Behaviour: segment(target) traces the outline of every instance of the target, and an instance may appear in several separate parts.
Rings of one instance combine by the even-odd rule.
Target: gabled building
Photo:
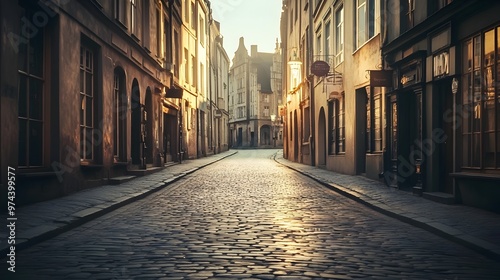
[[[229,97],[230,101],[229,108],[230,116],[229,121],[232,147],[273,147],[272,131],[273,123],[270,116],[277,113],[277,105],[274,92],[271,87],[271,71],[273,63],[273,53],[266,53],[258,52],[256,45],[252,45],[250,56],[244,44],[244,40],[241,36],[238,48],[235,53],[229,76]]]

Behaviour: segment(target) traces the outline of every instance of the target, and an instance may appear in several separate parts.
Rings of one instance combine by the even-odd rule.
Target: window
[[[200,90],[203,94],[204,93],[205,85],[205,76],[204,78],[205,73],[204,64],[202,63],[200,63],[200,79],[199,92]]]
[[[129,4],[125,1],[121,0],[115,0],[114,3],[114,13],[115,19],[119,21],[124,27],[127,27],[127,18],[126,9],[127,11],[126,5]]]
[[[196,17],[197,19],[196,14],[196,10],[195,3],[193,2],[191,2],[191,28],[195,30],[196,30],[196,22],[197,24]]]
[[[310,134],[310,109],[309,107],[305,107],[303,110],[303,128],[304,128],[302,132],[303,132],[303,136],[302,138],[305,143],[309,142]]]
[[[328,154],[331,155],[337,154],[338,149],[337,138],[338,116],[338,101],[337,99],[333,99],[328,102],[328,116],[329,114],[328,133],[329,143],[328,150]]]
[[[339,99],[334,99],[328,102],[328,106],[329,122],[328,126],[329,128],[329,143],[328,152],[330,155],[334,155],[338,154],[345,153],[345,114],[344,110],[345,106],[345,98],[343,97]]]
[[[381,152],[382,150],[382,97],[381,92],[379,87],[375,87],[377,88],[373,88],[373,120],[374,142],[374,149],[372,149],[376,152]]]
[[[95,105],[96,101],[96,75],[95,71],[97,68],[95,64],[95,51],[88,46],[82,45],[80,49],[80,156],[82,161],[95,161],[95,146],[97,146],[96,138],[98,132],[95,131],[96,113],[97,113]]]
[[[157,57],[160,58],[162,57],[162,24],[161,13],[161,9],[162,8],[158,7],[156,9],[156,41],[157,47],[156,45],[157,53]]]
[[[335,64],[337,65],[344,61],[344,56],[344,17],[343,6],[341,6],[336,10],[335,15],[336,30],[335,39]]]
[[[500,169],[500,86],[494,81],[500,78],[500,26],[482,34],[474,37],[466,41],[463,46],[462,107],[462,150],[463,157],[461,166],[466,167],[484,169]]]
[[[269,117],[270,115],[270,111],[269,106],[264,106],[263,115],[265,117]]]
[[[316,30],[316,55],[322,55],[322,44],[321,31],[321,27]]]
[[[190,14],[189,10],[190,4],[189,6],[190,0],[185,0],[184,3],[184,9],[185,13],[184,15],[186,24],[189,24],[189,20]]]
[[[401,32],[404,32],[414,27],[415,23],[414,17],[415,15],[415,0],[406,0],[402,2],[402,12],[405,13],[401,16],[402,20],[401,27]]]
[[[438,0],[436,1],[438,5],[438,9],[440,9],[451,3],[454,0]]]
[[[179,32],[176,30],[174,30],[174,35],[173,50],[173,56],[174,72],[174,76],[177,77],[179,76],[179,63],[180,61],[179,56],[180,52],[178,50],[179,46],[180,48],[179,37]]]
[[[186,84],[189,84],[189,72],[190,68],[189,67],[189,53],[188,49],[184,48],[184,71],[185,69],[184,77],[185,75],[184,80]]]
[[[355,42],[356,48],[360,47],[379,32],[379,28],[378,24],[380,15],[379,2],[381,0],[356,0],[356,17]]]
[[[195,56],[193,55],[191,55],[191,72],[192,78],[191,82],[192,86],[196,87],[197,85],[197,68],[197,61]]]
[[[126,125],[127,103],[127,98],[125,88],[125,78],[124,71],[120,68],[116,68],[114,74],[113,92],[114,102],[113,122],[114,142],[114,154],[115,162],[126,162],[126,150],[125,146],[126,140]]]
[[[330,28],[331,22],[329,21],[328,20],[325,24],[324,35],[325,39],[324,44],[325,56],[325,60],[330,64],[334,61],[330,61],[330,53],[331,43],[330,39],[331,35],[330,32],[331,32]]]
[[[375,87],[371,88],[371,91],[369,87],[366,89],[367,97],[366,111],[367,115],[366,124],[367,128],[366,135],[366,150],[368,153],[375,152],[382,152],[382,113],[381,115],[382,103],[381,92],[379,87]]]
[[[295,21],[297,21],[298,17],[299,4],[299,0],[295,0]]]
[[[40,29],[31,36],[27,36],[24,41],[19,44],[18,62],[19,84],[18,118],[19,126],[19,139],[18,166],[23,167],[38,167],[43,165],[44,127],[44,82],[44,35],[43,27],[39,27]],[[21,18],[33,18],[34,11],[29,10],[25,10]]]
[[[357,0],[357,23],[356,21],[357,32],[356,36],[357,42],[356,46],[359,47],[367,41],[366,18],[366,0]]]
[[[137,36],[138,34],[138,27],[137,10],[137,6],[136,1],[138,0],[130,0],[131,8],[130,13],[131,11],[131,33]]]
[[[199,23],[199,32],[200,42],[203,46],[205,43],[205,28],[204,19],[200,14]]]

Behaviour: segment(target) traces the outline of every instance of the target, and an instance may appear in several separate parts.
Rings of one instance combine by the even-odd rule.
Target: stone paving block
[[[89,216],[93,215],[100,212],[103,209],[96,207],[91,207],[93,208],[88,208],[77,212],[72,214],[73,217],[81,218],[85,218]]]

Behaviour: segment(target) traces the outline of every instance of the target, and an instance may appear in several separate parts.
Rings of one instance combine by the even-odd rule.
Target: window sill
[[[31,171],[33,172],[19,173],[16,175],[21,179],[26,178],[50,178],[52,177],[56,178],[57,176],[57,172],[53,171],[47,171],[35,172]]]
[[[485,173],[465,172],[457,172],[455,173],[450,173],[450,176],[461,179],[480,179],[485,180],[500,181],[500,174],[489,174]]]
[[[101,169],[99,168],[105,167],[101,164],[96,164],[88,162],[81,162],[80,165],[81,168],[84,169]]]
[[[116,23],[122,28],[126,30],[128,30],[127,26],[123,23],[117,18],[115,18]]]
[[[140,42],[140,39],[138,38],[136,34],[132,33],[131,36],[136,42]]]
[[[353,51],[352,55],[356,54],[359,51],[365,46],[370,43],[374,39],[379,37],[380,32],[376,34],[370,38],[360,46]]]
[[[345,152],[341,153],[335,154],[330,154],[327,156],[332,157],[345,157]]]

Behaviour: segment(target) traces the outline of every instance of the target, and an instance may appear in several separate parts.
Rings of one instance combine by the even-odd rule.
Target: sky
[[[244,37],[245,45],[250,55],[250,45],[258,45],[258,52],[268,52],[273,53],[275,49],[276,38],[280,43],[280,23],[282,0],[210,0],[214,20],[220,22],[223,39],[223,45],[231,61],[238,46],[240,37]]]

